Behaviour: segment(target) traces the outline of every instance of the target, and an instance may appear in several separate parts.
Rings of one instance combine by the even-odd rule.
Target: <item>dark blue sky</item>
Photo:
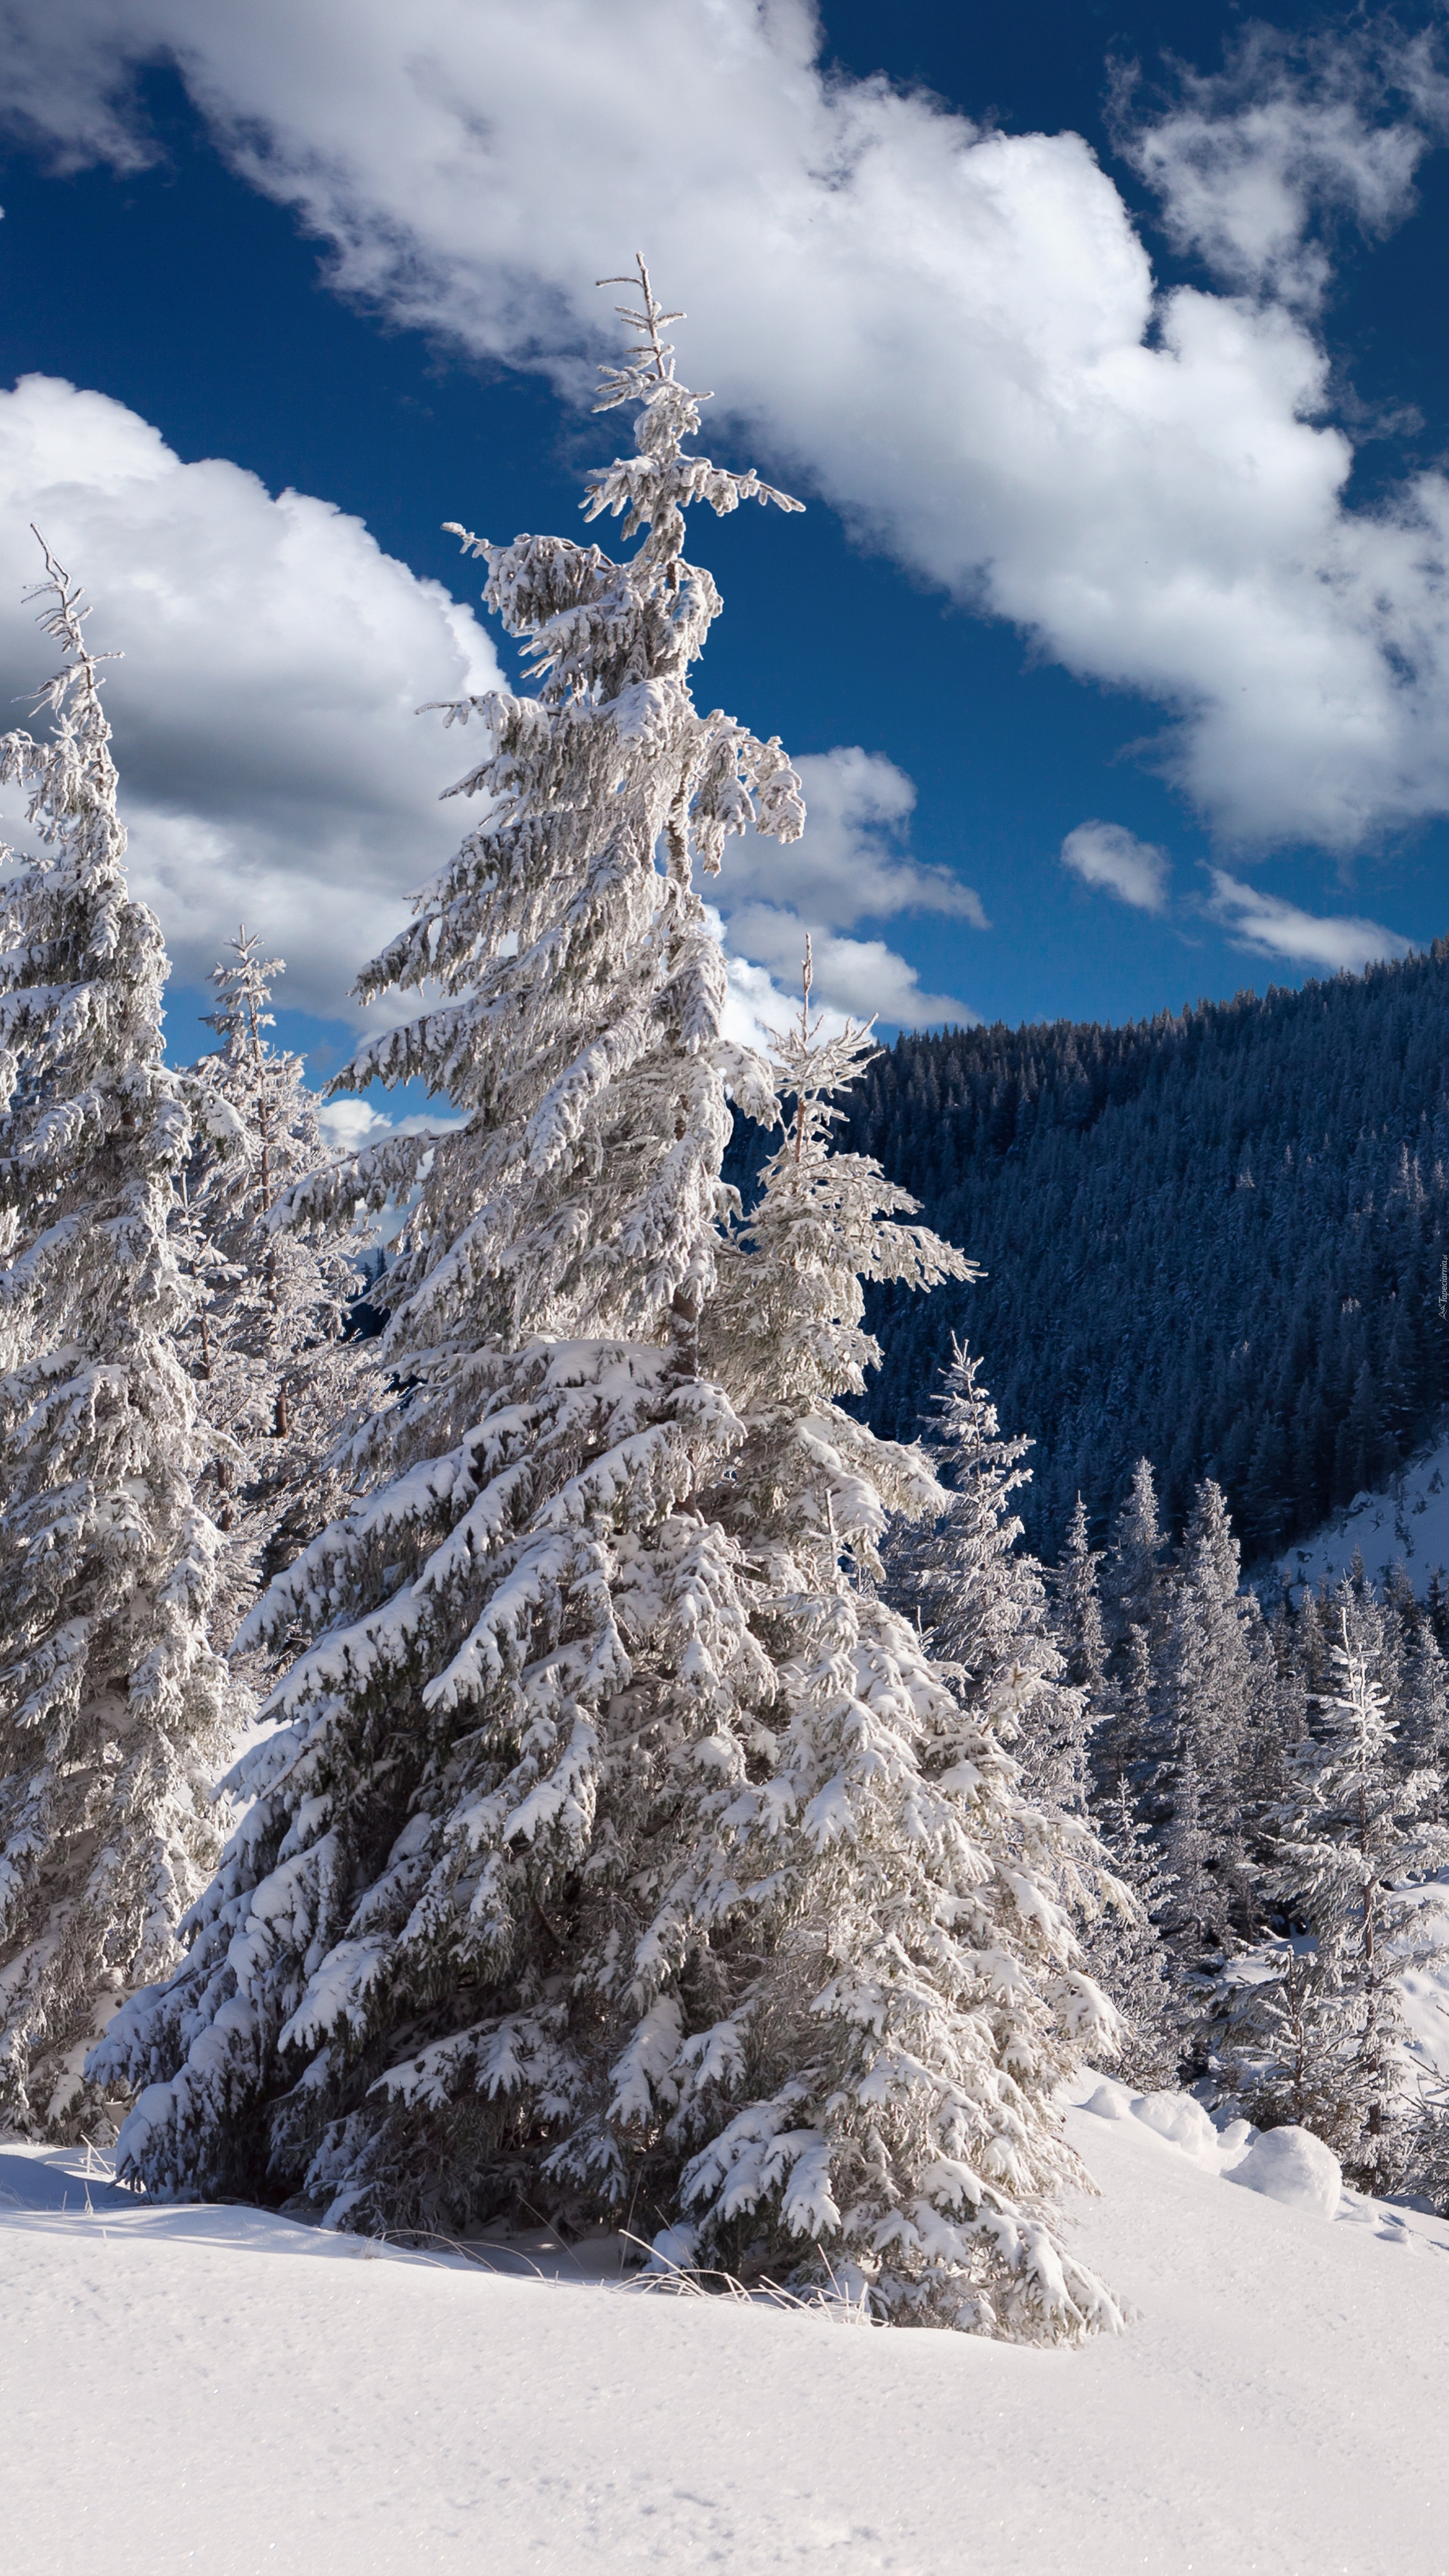
[[[150,169],[54,174],[41,151],[12,146],[0,182],[0,381],[38,370],[112,395],[154,424],[184,460],[221,455],[255,471],[273,492],[292,485],[360,515],[386,550],[475,600],[478,586],[439,524],[455,517],[493,533],[574,526],[581,468],[613,447],[615,427],[569,411],[540,377],[485,364],[349,305],[328,288],[320,247],[221,160],[176,75],[163,67],[145,75],[146,112],[162,151]],[[1170,851],[1182,886],[1211,851],[1206,831],[1142,746],[1161,729],[1162,707],[1067,675],[1007,624],[971,614],[849,537],[830,508],[815,500],[803,520],[751,512],[695,530],[692,550],[713,568],[726,599],[698,691],[803,754],[856,742],[895,761],[916,783],[915,854],[958,871],[980,891],[992,927],[898,918],[888,936],[931,986],[961,993],[985,1018],[1128,1017],[1239,987],[1298,981],[1308,968],[1245,954],[1209,919],[1138,913],[1068,879],[1056,857],[1065,833],[1099,815]],[[1076,128],[1099,153],[1137,214],[1163,282],[1197,273],[1173,260],[1142,186],[1115,155],[1105,119],[1111,60],[1161,73],[1164,48],[1211,70],[1245,21],[1231,7],[1126,8],[1096,0],[1002,11],[901,0],[890,11],[826,0],[829,51],[844,71],[921,83],[974,117],[993,111],[1008,133]],[[1344,235],[1321,324],[1350,404],[1416,408],[1421,422],[1361,448],[1355,497],[1443,454],[1449,415],[1442,313],[1449,246],[1449,154],[1424,163],[1417,211],[1377,244]],[[1384,839],[1346,871],[1309,843],[1232,865],[1308,911],[1364,913],[1421,942],[1449,927],[1449,827],[1438,821]],[[342,1034],[295,1015],[284,1023],[324,1070]],[[796,618],[781,613],[781,582],[810,602],[818,648],[802,653]],[[185,1053],[193,1018],[177,993],[172,1039]],[[1278,9],[1280,27],[1311,26],[1319,13]],[[660,282],[687,304],[688,278]]]

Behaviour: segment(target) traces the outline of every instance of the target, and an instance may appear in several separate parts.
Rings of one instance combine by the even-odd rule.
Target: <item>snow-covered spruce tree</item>
[[[1152,1778],[1151,1749],[1159,1740],[1162,1720],[1162,1683],[1146,1630],[1136,1623],[1128,1628],[1113,1659],[1116,1673],[1105,1686],[1106,1713],[1094,1735],[1093,1749],[1108,1796],[1115,1796],[1123,1781]]]
[[[479,820],[358,990],[435,992],[438,1000],[366,1046],[337,1086],[422,1077],[466,1119],[439,1139],[390,1139],[294,1188],[278,1213],[318,1219],[427,1179],[387,1277],[389,1398],[352,1440],[348,1463],[361,1497],[281,1574],[241,1634],[241,1648],[310,1640],[269,1704],[278,1729],[237,1774],[252,1808],[189,1927],[193,1948],[182,1974],[119,2018],[96,2071],[144,2091],[122,2134],[121,2168],[154,2189],[295,2197],[353,2228],[454,2226],[496,2212],[627,2213],[651,2130],[655,2036],[676,2009],[697,2022],[686,1945],[649,1944],[660,1882],[676,1869],[671,1819],[705,1746],[771,1690],[767,1660],[752,1635],[740,1549],[699,1506],[743,1432],[726,1396],[698,1373],[699,1316],[714,1279],[730,1101],[772,1114],[767,1067],[720,1036],[725,970],[694,877],[717,869],[726,835],[749,826],[791,840],[804,814],[784,753],[691,701],[688,675],[721,603],[711,578],[682,556],[685,505],[784,497],[687,451],[699,407],[676,376],[646,279],[637,355],[607,375],[601,408],[637,402],[636,454],[593,477],[587,513],[616,512],[643,542],[624,564],[561,537],[465,542],[488,563],[487,602],[528,648],[537,695],[490,694],[447,710],[483,733],[482,755],[455,791],[479,798]]]
[[[1180,1964],[1193,1969],[1221,1956],[1226,1946],[1226,1906],[1223,1889],[1214,1871],[1215,1839],[1206,1818],[1206,1801],[1196,1734],[1190,1729],[1183,1736],[1177,1756],[1167,1768],[1170,1787],[1170,1807],[1159,1833],[1172,1893],[1165,1925]]]
[[[1101,1605],[1099,1571],[1102,1554],[1091,1549],[1086,1509],[1080,1491],[1076,1498],[1063,1556],[1051,1579],[1054,1631],[1066,1661],[1067,1680],[1074,1686],[1085,1691],[1094,1708],[1105,1702],[1108,1651]]]
[[[1031,1476],[1023,1462],[1030,1440],[1002,1437],[996,1408],[981,1380],[981,1361],[957,1341],[936,1403],[931,1445],[939,1454],[951,1499],[916,1553],[910,1604],[919,1608],[932,1656],[953,1668],[962,1704],[1015,1750],[1027,1791],[1042,1804],[1069,1813],[1085,1813],[1088,1739],[1092,1722],[1088,1692],[1067,1681],[1065,1658],[1051,1630],[1043,1571],[1035,1559],[1020,1548],[1023,1526],[1010,1498]]]
[[[258,939],[243,928],[212,976],[218,1004],[208,1020],[223,1045],[191,1069],[190,1079],[206,1114],[185,1175],[176,1247],[200,1291],[184,1345],[210,1426],[226,1437],[218,1445],[216,1518],[228,1537],[223,1582],[228,1602],[218,1633],[228,1640],[258,1584],[291,1560],[340,1502],[340,1479],[330,1456],[373,1360],[368,1344],[344,1339],[347,1298],[357,1284],[356,1258],[343,1246],[270,1225],[271,1212],[288,1190],[327,1159],[302,1060],[270,1043],[272,981],[282,964],[260,957]],[[221,1147],[215,1142],[218,1102],[230,1113],[230,1131]]]
[[[1339,2155],[1350,2178],[1371,2192],[1393,2189],[1402,2178],[1405,2141],[1398,2135],[1405,2106],[1401,2059],[1405,2030],[1399,1982],[1405,1970],[1442,1954],[1436,1919],[1407,1893],[1406,1881],[1449,1860],[1449,1830],[1423,1822],[1420,1811],[1436,1787],[1431,1774],[1401,1775],[1394,1759],[1395,1726],[1373,1671],[1376,1609],[1342,1586],[1338,1600],[1340,1642],[1331,1652],[1338,1687],[1321,1707],[1318,1731],[1299,1751],[1294,1789],[1282,1813],[1273,1891],[1313,1937],[1313,1958],[1286,1960],[1279,1984],[1258,1990],[1238,2022],[1238,2039],[1266,2050],[1251,2107],[1316,2128]]]
[[[1097,1852],[1084,1826],[1033,1802],[1005,1745],[1024,1693],[1003,1678],[1037,1603],[1024,1598],[1016,1623],[985,1618],[984,1593],[1004,1586],[1001,1493],[960,1497],[972,1534],[957,1552],[981,1595],[957,1624],[981,1672],[935,1661],[917,1626],[878,1596],[878,1544],[889,1512],[951,1509],[922,1452],[876,1439],[840,1407],[878,1355],[862,1326],[861,1277],[926,1286],[969,1269],[950,1245],[897,1221],[915,1208],[866,1158],[828,1152],[835,1097],[870,1052],[868,1032],[823,1039],[810,1022],[806,1004],[776,1063],[785,1131],[744,1232],[727,1251],[703,1324],[707,1357],[734,1392],[748,1436],[714,1505],[756,1570],[755,1628],[771,1659],[775,1690],[755,1732],[715,1738],[716,1778],[698,1782],[678,1903],[722,1924],[725,1976],[714,2020],[674,2047],[672,2133],[696,2148],[679,2182],[697,2259],[808,2281],[825,2259],[888,2316],[1048,2340],[1118,2323],[1110,2297],[1049,2232],[1042,2203],[1059,2182],[1082,2179],[1051,2106],[1056,2087],[1087,2050],[1112,2048],[1116,2018],[1080,1964],[1071,1910],[1097,1900]],[[961,1361],[953,1403],[970,1410],[973,1471],[995,1422],[977,1421],[973,1363]]]
[[[1163,1575],[1160,1560],[1167,1541],[1159,1523],[1155,1483],[1150,1462],[1144,1457],[1138,1463],[1101,1566],[1100,1597],[1109,1658],[1093,1752],[1101,1777],[1114,1787],[1160,1754]]]
[[[1162,1663],[1173,1821],[1168,1830],[1168,1853],[1176,1880],[1175,1917],[1180,1940],[1189,1948],[1224,1949],[1233,1917],[1246,1930],[1248,1902],[1241,1800],[1253,1694],[1250,1607],[1239,1596],[1239,1555],[1221,1490],[1208,1479],[1196,1491],[1178,1558],[1163,1582],[1165,1599]]]
[[[552,540],[489,550],[491,599],[536,645],[540,697],[486,701],[485,818],[369,983],[441,981],[441,1007],[369,1051],[361,1071],[429,1069],[472,1120],[441,1144],[392,1293],[397,1400],[353,1446],[375,1489],[277,1581],[254,1631],[305,1621],[317,1636],[276,1695],[280,1734],[243,1768],[254,1804],[196,1918],[188,1970],[119,2025],[104,2062],[122,2080],[153,2079],[123,2133],[122,2168],[162,2188],[299,2189],[338,2224],[418,2226],[494,2213],[695,2223],[713,2239],[778,2227],[790,2270],[849,2247],[890,2311],[1058,2335],[1117,2320],[1105,2293],[1056,2249],[1035,2195],[1074,2167],[1049,2109],[1053,2085],[1107,2009],[1073,1967],[1065,1912],[1036,1880],[1087,1841],[1015,1796],[1009,1761],[961,1718],[912,1637],[834,1562],[842,1545],[866,1560],[885,1507],[852,1470],[867,1436],[825,1397],[858,1363],[859,1283],[838,1260],[822,1285],[802,1243],[791,1309],[809,1332],[746,1328],[771,1306],[769,1258],[720,1244],[726,1077],[754,1116],[774,1114],[767,1069],[719,1040],[723,968],[691,879],[750,810],[788,837],[800,808],[779,751],[691,708],[685,676],[717,601],[680,555],[680,504],[756,492],[683,453],[696,409],[670,370],[645,285],[646,353],[609,390],[643,403],[638,457],[598,478],[595,507],[617,500],[651,533],[627,566]],[[308,1207],[404,1176],[393,1149],[301,1194]],[[848,2079],[875,2051],[879,2080],[855,2099],[824,2080],[829,2055]],[[901,1498],[940,1499],[924,1463],[897,1452]],[[882,2031],[866,2026],[867,1980],[892,2003]],[[823,1943],[838,1920],[847,1944],[832,1984]],[[699,1367],[702,1333],[740,1408]],[[899,1234],[897,1269],[938,1258]]]
[[[1085,1507],[1078,1493],[1061,1562],[1051,1578],[1054,1632],[1066,1658],[1067,1678],[1085,1695],[1092,1722],[1093,1822],[1125,1898],[1103,1906],[1084,1929],[1088,1965],[1124,2019],[1116,2070],[1124,2080],[1150,2090],[1175,2085],[1191,2014],[1179,1999],[1161,1929],[1171,1916],[1174,1881],[1152,1828],[1142,1819],[1129,1775],[1134,1753],[1151,1740],[1159,1710],[1145,1628],[1129,1625],[1117,1658],[1118,1678],[1110,1681],[1098,1570],[1103,1558],[1091,1549]]]
[[[1103,1905],[1089,1926],[1086,1941],[1089,1968],[1122,2016],[1123,2028],[1113,2073],[1144,2090],[1171,2089],[1177,2084],[1186,2036],[1196,2016],[1173,1982],[1171,1958],[1158,1929],[1172,1914],[1173,1881],[1149,1828],[1136,1815],[1125,1779],[1099,1806],[1093,1819],[1114,1876],[1126,1891],[1126,1899]]]
[[[1167,1540],[1160,1524],[1154,1474],[1149,1460],[1143,1456],[1137,1462],[1129,1492],[1119,1512],[1103,1568],[1102,1587],[1108,1610],[1109,1642],[1115,1652],[1132,1627],[1140,1627],[1151,1644],[1155,1644],[1160,1615],[1161,1587],[1161,1558]]]
[[[1302,1933],[1284,1938],[1270,1953],[1271,1974],[1231,1989],[1218,2053],[1225,2098],[1237,2103],[1260,2128],[1291,2124],[1309,2128],[1344,2158],[1351,2158],[1364,2132],[1362,2089],[1356,2064],[1357,2031],[1354,2012],[1339,1983],[1332,1947],[1320,1951]],[[1381,2173],[1376,2188],[1390,2187]]]
[[[228,1744],[227,1675],[207,1644],[219,1540],[192,1490],[207,1461],[188,1378],[171,1345],[188,1300],[168,1237],[175,1185],[191,1144],[181,1082],[162,1066],[161,1005],[167,965],[156,917],[127,893],[115,767],[79,590],[47,551],[41,622],[64,661],[36,701],[52,718],[44,739],[15,731],[0,740],[0,780],[24,786],[41,855],[0,878],[0,1718],[0,2125],[64,2136],[94,2112],[79,2065],[116,1999],[175,1966],[177,1921],[209,1877],[220,1846],[206,1787]]]
[[[1278,1602],[1270,1618],[1254,1622],[1249,1629],[1252,1667],[1248,1734],[1240,1777],[1242,1828],[1249,1862],[1259,1876],[1272,1859],[1271,1839],[1276,1830],[1276,1816],[1288,1792],[1293,1758],[1308,1732],[1308,1694],[1301,1663],[1297,1626],[1284,1602]]]

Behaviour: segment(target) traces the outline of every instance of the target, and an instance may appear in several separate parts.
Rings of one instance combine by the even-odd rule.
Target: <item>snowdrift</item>
[[[1093,2076],[1067,2121],[1103,2193],[1073,2207],[1074,2244],[1135,2308],[1129,2332],[1074,2352],[1023,2351],[941,2333],[870,2330],[811,2314],[646,2293],[555,2264],[555,2278],[512,2278],[319,2233],[246,2208],[155,2208],[128,2199],[65,2153],[0,2149],[0,2407],[6,2435],[5,2563],[62,2576],[157,2576],[201,2566],[212,2576],[477,2576],[773,2571],[828,2567],[845,2576],[1119,2576],[1128,2568],[1274,2576],[1436,2576],[1449,2562],[1449,2475],[1440,2420],[1449,2361],[1449,2222],[1342,2195],[1335,2216],[1231,2183],[1255,2150],[1242,2122],[1220,2135],[1189,2096],[1139,2097]]]

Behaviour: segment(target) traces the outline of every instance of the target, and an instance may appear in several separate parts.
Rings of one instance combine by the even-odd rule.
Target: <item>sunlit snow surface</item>
[[[1347,1508],[1278,1559],[1280,1573],[1292,1583],[1334,1581],[1350,1567],[1356,1550],[1361,1553],[1366,1573],[1379,1583],[1402,1559],[1417,1593],[1422,1597],[1434,1568],[1449,1570],[1449,1442],[1448,1438],[1404,1468],[1384,1492],[1360,1493]]]
[[[1449,2566],[1449,2479],[1441,2410],[1449,2373],[1449,2223],[1345,2197],[1333,2222],[1229,2184],[1247,2134],[1217,2135],[1186,2097],[1143,2101],[1106,2081],[1096,2114],[1073,2108],[1068,2124],[1103,2191],[1072,2214],[1078,2241],[1137,2311],[1127,2336],[1073,2352],[1024,2352],[943,2334],[870,2331],[811,2315],[643,2293],[596,2277],[512,2278],[327,2236],[248,2209],[152,2209],[84,2176],[84,2156],[0,2148],[0,2406],[5,2458],[4,2563],[61,2576],[157,2576],[197,2568],[216,2576],[472,2576],[779,2571],[1122,2576],[1122,2570],[1427,2575]]]

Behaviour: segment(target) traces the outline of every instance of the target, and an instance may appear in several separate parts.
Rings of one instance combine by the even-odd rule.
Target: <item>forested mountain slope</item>
[[[1250,993],[1120,1028],[1064,1023],[903,1036],[868,1069],[851,1099],[841,1144],[874,1156],[921,1200],[931,1223],[985,1265],[986,1279],[916,1302],[877,1291],[871,1319],[886,1353],[866,1404],[877,1431],[914,1433],[955,1333],[969,1335],[1004,1420],[1034,1437],[1034,1480],[1021,1499],[1032,1546],[1055,1556],[1078,1488],[1099,1534],[1124,1495],[1137,1456],[1153,1460],[1165,1511],[1180,1526],[1195,1481],[1211,1475],[1223,1486],[1250,1562],[1280,1548],[1391,1471],[1430,1431],[1449,1391],[1449,940],[1424,955],[1260,998]]]

